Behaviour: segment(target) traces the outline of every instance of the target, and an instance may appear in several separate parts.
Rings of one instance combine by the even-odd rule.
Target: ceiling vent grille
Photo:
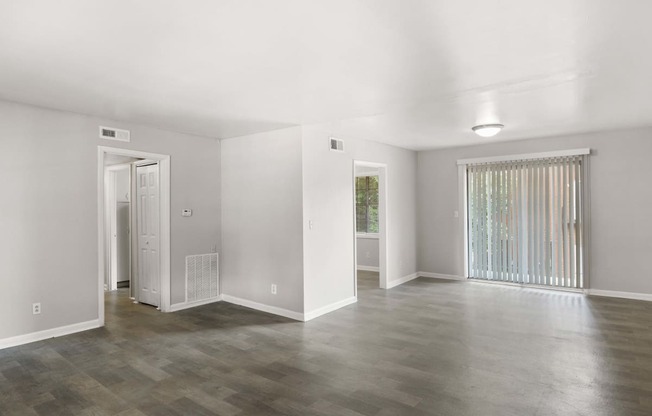
[[[329,140],[329,147],[331,151],[342,152],[344,152],[344,144],[343,140],[335,138],[336,137],[330,137]]]
[[[99,129],[99,137],[103,139],[113,140],[125,142],[130,142],[130,131],[108,127],[100,126]]]

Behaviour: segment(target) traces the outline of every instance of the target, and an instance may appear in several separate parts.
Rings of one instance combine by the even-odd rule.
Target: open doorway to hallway
[[[131,298],[136,303],[142,303],[156,307],[160,307],[160,276],[158,269],[160,250],[158,242],[160,233],[159,180],[159,162],[147,159],[109,154],[104,158],[105,170],[105,205],[104,214],[105,236],[105,291],[110,292],[118,292],[118,296]]]
[[[131,223],[132,219],[131,164],[141,159],[108,154],[104,161],[105,171],[104,177],[105,187],[104,225],[105,229],[105,272],[104,287],[106,291],[113,291],[120,288],[129,290],[132,286],[131,253]]]
[[[355,161],[354,166],[355,256],[356,294],[359,289],[382,288],[387,288],[387,227],[386,223],[387,213],[387,180],[386,165],[378,163]]]
[[[116,305],[115,299],[131,300],[135,303],[143,303],[165,311],[169,308],[169,255],[170,251],[169,174],[169,156],[98,146],[98,215],[99,245],[98,256],[99,269],[98,314],[103,325],[105,300],[111,305]]]

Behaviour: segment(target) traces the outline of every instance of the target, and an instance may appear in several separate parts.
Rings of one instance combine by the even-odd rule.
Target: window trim
[[[367,233],[357,232],[356,234],[356,238],[367,239],[378,239],[380,238],[380,234],[378,233]]]
[[[582,148],[578,149],[574,149],[555,151],[535,153],[522,154],[498,156],[478,158],[463,159],[457,160],[457,166],[464,165],[484,163],[503,162],[508,162],[526,160],[550,158],[571,156],[590,155],[592,149],[588,148]]]

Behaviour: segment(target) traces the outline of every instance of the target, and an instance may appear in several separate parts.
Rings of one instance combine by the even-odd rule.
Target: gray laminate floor
[[[162,314],[150,307],[131,304],[123,290],[107,295],[107,323],[105,328],[0,351],[0,415],[331,415],[541,415],[652,415],[652,303],[604,298],[587,298],[576,294],[421,278],[387,291],[379,289],[377,274],[359,273],[359,302],[304,324],[225,303],[214,304],[171,314]]]

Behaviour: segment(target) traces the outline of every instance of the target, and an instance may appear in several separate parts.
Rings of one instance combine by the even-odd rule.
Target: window
[[[379,199],[378,176],[360,176],[356,178],[356,229],[357,233],[379,233],[378,220],[378,205]]]
[[[531,160],[507,161],[467,165],[468,263],[469,277],[473,278],[560,287],[584,288],[584,252],[585,240],[583,220],[584,202],[584,160],[581,155]]]

